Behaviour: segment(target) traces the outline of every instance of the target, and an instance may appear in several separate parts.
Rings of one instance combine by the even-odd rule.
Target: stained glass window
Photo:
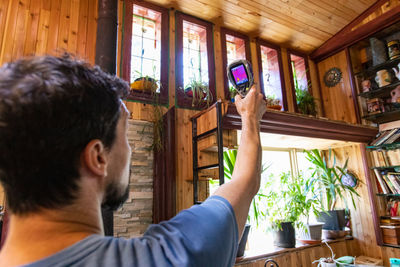
[[[156,81],[160,81],[161,63],[161,13],[147,8],[136,5],[133,6],[132,27],[131,68],[131,83],[141,77],[149,77],[155,79]],[[159,92],[160,88],[156,90]]]
[[[264,94],[280,100],[282,105],[283,100],[281,78],[278,54],[277,50],[266,46],[260,45],[261,55],[262,68],[263,88]]]
[[[206,28],[187,21],[183,21],[183,50],[184,84],[185,88],[189,86],[193,81],[208,84],[209,77],[208,76],[207,48]]]
[[[295,88],[302,90],[308,90],[308,85],[306,65],[305,59],[303,57],[292,54],[290,54],[291,66],[292,67],[293,79]]]

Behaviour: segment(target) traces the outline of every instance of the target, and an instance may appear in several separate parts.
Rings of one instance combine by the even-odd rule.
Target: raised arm
[[[236,108],[242,119],[242,132],[236,161],[231,181],[223,185],[216,191],[214,195],[218,195],[223,197],[228,200],[234,209],[238,226],[239,239],[243,230],[247,218],[250,205],[253,198],[259,189],[261,173],[261,146],[259,130],[259,122],[266,109],[266,105],[262,94],[253,86],[245,98],[241,98],[238,94],[235,99]]]

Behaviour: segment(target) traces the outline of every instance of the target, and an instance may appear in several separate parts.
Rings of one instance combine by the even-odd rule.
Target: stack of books
[[[400,128],[397,128],[393,129],[380,132],[377,137],[374,141],[372,141],[370,145],[374,146],[378,146],[383,145],[396,143],[396,142],[400,141]]]
[[[383,171],[376,169],[374,169],[378,183],[378,189],[379,193],[386,194],[400,194],[400,173],[393,172]]]

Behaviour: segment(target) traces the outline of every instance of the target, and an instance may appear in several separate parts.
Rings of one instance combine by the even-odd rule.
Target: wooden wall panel
[[[320,85],[321,90],[323,105],[325,112],[325,116],[330,119],[337,120],[345,121],[351,123],[357,123],[357,121],[350,82],[350,78],[347,69],[348,68],[346,56],[345,51],[342,51],[318,63],[317,67],[320,79]],[[328,87],[324,84],[323,79],[325,72],[331,68],[336,67],[340,69],[342,73],[342,79],[336,86],[332,87]]]
[[[348,203],[350,210],[353,233],[353,237],[357,240],[360,255],[364,255],[372,257],[381,257],[381,251],[379,246],[377,246],[375,233],[372,216],[371,203],[368,192],[366,177],[363,164],[360,145],[353,145],[334,149],[339,165],[342,166],[347,158],[349,159],[348,165],[348,169],[354,172],[360,180],[361,182],[356,190],[360,194],[360,198],[354,199],[357,207],[356,211],[351,204],[351,199]],[[345,207],[342,203],[341,207]]]
[[[0,2],[0,65],[7,62],[26,56],[50,54],[51,55],[58,55],[64,52],[70,53],[88,61],[93,64],[94,62],[97,21],[97,0],[23,0],[17,1],[5,0]]]

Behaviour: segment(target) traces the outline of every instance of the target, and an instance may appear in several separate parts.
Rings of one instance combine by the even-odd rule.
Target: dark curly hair
[[[79,160],[81,152],[92,139],[100,139],[108,150],[112,147],[116,133],[116,127],[120,114],[120,99],[126,96],[129,87],[123,80],[105,73],[98,67],[91,67],[86,63],[72,59],[69,55],[61,57],[46,56],[23,59],[3,65],[0,69],[0,180],[5,190],[8,208],[15,214],[24,214],[36,211],[42,208],[58,208],[72,203],[78,190],[79,171]]]

